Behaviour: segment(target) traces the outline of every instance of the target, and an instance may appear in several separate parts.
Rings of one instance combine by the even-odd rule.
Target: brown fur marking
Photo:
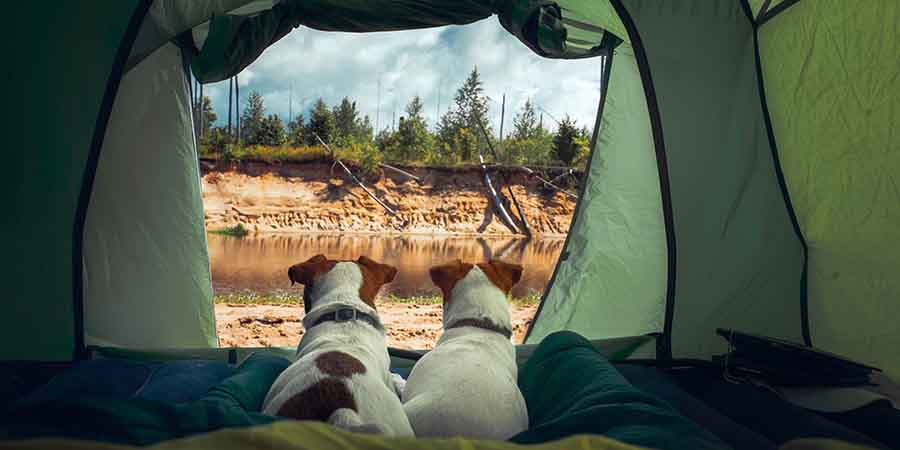
[[[359,297],[365,303],[375,309],[375,298],[378,292],[383,285],[392,282],[397,273],[397,269],[391,266],[379,263],[364,256],[360,256],[356,262],[360,270],[363,280],[359,290]]]
[[[457,259],[457,260],[443,265],[432,267],[429,272],[431,278],[434,284],[438,286],[441,290],[443,295],[443,303],[445,307],[451,302],[451,292],[456,283],[465,277],[474,265],[469,263],[464,263]]]
[[[338,351],[328,351],[318,356],[315,361],[317,368],[322,372],[330,376],[341,377],[349,377],[354,374],[362,374],[366,373],[366,367],[355,357],[346,353]]]
[[[324,255],[319,254],[302,263],[291,266],[288,270],[288,275],[292,285],[295,283],[299,283],[305,286],[303,299],[304,303],[304,308],[307,313],[312,309],[312,299],[308,298],[307,293],[311,291],[317,278],[333,269],[337,262],[327,259]]]
[[[509,294],[513,286],[519,282],[523,270],[522,266],[508,263],[498,260],[492,260],[486,263],[479,263],[478,266],[485,274],[489,280],[505,294]]]
[[[347,408],[358,412],[356,401],[349,389],[342,380],[335,378],[325,378],[312,385],[289,399],[278,409],[277,415],[297,420],[312,420],[326,422],[336,409]]]

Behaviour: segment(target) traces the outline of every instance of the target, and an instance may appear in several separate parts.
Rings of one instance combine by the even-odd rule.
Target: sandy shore
[[[270,305],[216,304],[215,308],[220,346],[227,347],[295,347],[303,333],[301,321],[304,309],[300,306]],[[426,304],[387,302],[379,302],[377,306],[380,316],[388,331],[388,345],[395,348],[414,349],[432,348],[441,333],[441,304]],[[537,303],[526,305],[511,305],[510,310],[514,327],[513,336],[514,342],[521,343],[537,308]]]

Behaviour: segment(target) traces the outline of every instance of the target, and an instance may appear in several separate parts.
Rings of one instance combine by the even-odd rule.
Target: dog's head
[[[509,294],[513,286],[519,282],[523,270],[522,266],[498,260],[491,260],[485,263],[473,264],[458,260],[431,268],[429,273],[432,280],[441,290],[445,307],[452,302],[452,295],[453,289],[457,284],[468,276],[474,267],[478,267],[492,284],[505,295]]]
[[[316,286],[327,281],[334,270],[340,263],[349,265],[341,267],[345,270],[357,270],[360,281],[358,289],[359,298],[374,309],[375,305],[374,299],[380,289],[383,285],[392,281],[398,272],[395,267],[379,263],[364,256],[360,256],[357,261],[345,261],[331,260],[323,255],[319,254],[302,263],[291,266],[288,270],[288,275],[292,285],[296,283],[304,285],[304,308],[307,313],[312,309],[315,299],[312,294]],[[346,276],[342,274],[334,274],[335,277]],[[341,280],[333,280],[337,283]]]

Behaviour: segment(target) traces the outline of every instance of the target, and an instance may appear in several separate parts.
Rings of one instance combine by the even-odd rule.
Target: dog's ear
[[[388,265],[379,263],[365,256],[360,256],[357,261],[358,264],[368,269],[378,276],[379,276],[383,284],[389,283],[393,281],[397,273],[397,269],[395,267]]]
[[[324,255],[319,254],[302,263],[291,266],[288,270],[288,275],[292,285],[299,283],[309,287],[318,276],[331,270],[337,262],[329,261]]]
[[[360,299],[374,309],[375,307],[375,297],[382,286],[393,281],[397,273],[397,269],[389,265],[379,263],[365,256],[360,256],[357,261],[363,279],[359,291]]]
[[[511,291],[512,287],[520,281],[523,270],[523,266],[509,263],[499,260],[491,260],[483,264],[479,264],[479,266],[488,278],[502,291],[507,294]]]
[[[433,267],[429,270],[429,274],[433,283],[441,289],[444,299],[445,304],[450,301],[450,295],[452,290],[456,283],[465,277],[474,265],[468,263],[464,263],[458,259],[457,260],[441,265]]]

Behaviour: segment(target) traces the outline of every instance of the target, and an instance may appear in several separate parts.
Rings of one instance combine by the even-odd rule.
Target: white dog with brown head
[[[512,328],[507,297],[511,289],[520,279],[523,267],[494,260],[480,264],[469,264],[457,261],[430,269],[431,280],[442,290],[444,332],[433,349],[418,361],[409,376],[402,396],[404,407],[417,437],[447,437],[458,436],[505,440],[528,428],[528,416],[525,401],[517,385],[517,368],[514,347],[510,339]]]
[[[356,431],[369,431],[395,436],[412,436],[413,432],[402,406],[390,372],[390,359],[387,349],[385,330],[376,311],[374,300],[379,289],[395,277],[396,269],[362,256],[356,261],[335,261],[318,254],[305,262],[292,266],[288,272],[291,282],[304,284],[304,306],[306,313],[302,323],[306,331],[297,348],[297,360],[278,377],[270,389],[263,403],[263,413],[301,420],[315,420]]]

